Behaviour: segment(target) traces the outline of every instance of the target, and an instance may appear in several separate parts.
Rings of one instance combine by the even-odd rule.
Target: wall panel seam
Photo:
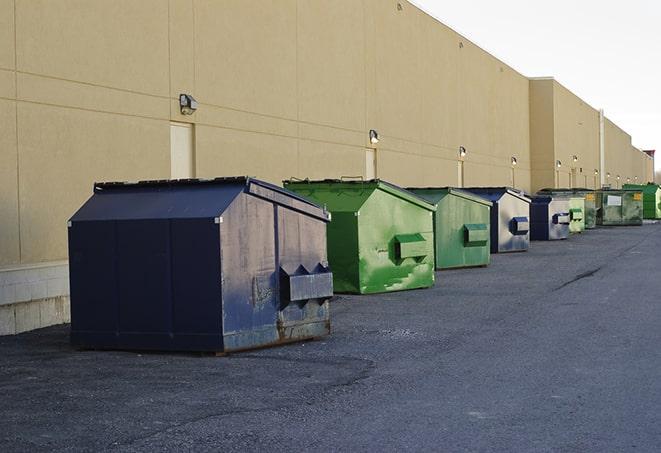
[[[168,95],[161,95],[122,88],[105,85],[96,83],[60,77],[46,74],[36,73],[28,71],[22,71],[16,70],[17,75],[18,73],[32,76],[45,78],[73,83],[112,90],[132,94],[146,96],[168,100],[174,99],[176,98]]]
[[[128,117],[144,119],[155,121],[161,121],[170,122],[170,119],[167,117],[153,117],[149,116],[126,113],[114,112],[115,111],[97,110],[73,106],[41,102],[36,101],[24,100],[23,99],[19,100],[17,99],[15,104],[23,103],[37,105],[41,105],[66,109],[72,110],[76,110],[95,113]]]

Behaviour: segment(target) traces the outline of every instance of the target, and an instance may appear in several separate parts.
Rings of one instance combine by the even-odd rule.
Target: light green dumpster
[[[643,198],[642,191],[634,189],[604,189],[596,192],[597,212],[597,225],[609,226],[642,225],[643,215]]]
[[[335,292],[366,294],[429,287],[434,283],[433,213],[437,208],[412,193],[394,185],[380,180],[358,181],[330,180],[316,181],[284,181],[285,187],[325,207],[332,215],[327,231],[328,258],[333,274]]]
[[[582,201],[574,200],[570,200],[570,233],[576,233],[581,232],[587,229],[592,229],[596,227],[596,218],[595,191],[584,188],[546,188],[536,192],[540,195],[563,196],[573,198],[582,198]]]
[[[641,190],[643,194],[643,219],[661,219],[661,188],[658,184],[649,183],[645,185],[626,184],[622,187],[625,189],[630,189]]]
[[[434,215],[434,233],[436,265],[437,269],[484,266],[488,265],[490,261],[490,210],[493,202],[459,189],[446,187],[447,188],[413,188],[407,189],[436,206],[436,211]]]

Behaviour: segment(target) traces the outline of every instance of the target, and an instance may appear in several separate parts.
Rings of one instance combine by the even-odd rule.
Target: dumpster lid
[[[530,203],[531,199],[527,197],[523,191],[518,190],[511,187],[471,187],[462,189],[476,194],[485,195],[502,195],[507,193],[529,203]]]
[[[194,218],[211,218],[221,215],[238,195],[243,192],[256,196],[325,221],[329,221],[329,215],[324,209],[296,194],[274,185],[251,177],[243,176],[209,179],[151,180],[135,182],[103,182],[94,184],[94,195],[72,216],[71,221],[94,220]]]
[[[489,200],[480,196],[459,188],[448,186],[444,187],[414,187],[406,188],[406,190],[410,191],[426,200],[428,199],[420,194],[416,193],[416,191],[420,191],[439,192],[444,191],[450,194],[491,207],[494,204]]]
[[[398,198],[403,199],[424,209],[431,211],[436,211],[436,206],[415,194],[403,188],[388,182],[379,179],[363,180],[330,179],[316,180],[303,179],[305,180],[292,179],[283,181],[283,183],[288,184],[303,186],[307,184],[312,185],[321,185],[325,184],[337,187],[357,188],[376,189],[382,190]]]

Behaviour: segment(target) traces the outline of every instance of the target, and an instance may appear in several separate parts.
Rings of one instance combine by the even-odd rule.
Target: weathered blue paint
[[[261,181],[244,177],[209,180],[151,181],[132,184],[110,183],[95,185],[94,194],[70,220],[69,241],[72,326],[71,342],[78,347],[91,348],[173,350],[228,352],[326,335],[330,329],[328,301],[332,294],[332,278],[326,256],[326,227],[329,217],[325,210],[293,193]]]
[[[538,196],[533,196],[531,200],[530,211],[531,225],[530,234],[531,240],[556,240],[567,239],[570,234],[570,219],[569,198],[556,196],[544,195]]]
[[[462,189],[480,196],[492,202],[491,213],[491,253],[499,253],[521,251],[528,251],[530,237],[529,230],[529,221],[530,213],[529,209],[530,199],[521,192],[507,187],[476,187]]]

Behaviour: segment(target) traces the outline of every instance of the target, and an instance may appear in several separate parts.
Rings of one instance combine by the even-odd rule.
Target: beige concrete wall
[[[573,187],[585,187],[594,189],[599,187],[599,175],[594,173],[600,169],[599,142],[599,112],[556,81],[554,81],[554,101],[555,105],[554,120],[556,126],[555,143],[555,160],[561,160],[562,166],[557,170],[559,181],[569,181]]]
[[[532,186],[535,191],[545,187],[579,187],[598,188],[600,184],[598,172],[600,167],[599,142],[599,112],[552,78],[530,80],[531,99],[530,106],[531,149],[533,176]],[[559,168],[556,164],[557,160],[562,164]]]
[[[605,184],[609,185],[614,188],[619,188],[626,183],[627,177],[631,177],[632,166],[631,157],[631,136],[621,129],[609,119],[605,118],[604,130],[605,140],[605,171],[606,173]]]
[[[169,55],[167,2],[152,0],[139,2],[110,0],[93,2],[67,0],[18,2],[2,0],[0,4],[0,125],[3,132],[0,137],[0,266],[34,263],[66,259],[66,221],[90,194],[93,182],[100,180],[164,178],[169,176]]]
[[[556,187],[555,174],[555,128],[554,79],[534,79],[529,81],[530,97],[529,105],[530,113],[530,148],[531,152],[532,190],[536,192],[543,188]]]
[[[199,178],[246,173],[276,182],[292,176],[318,178],[365,175],[369,129],[377,129],[382,140],[376,145],[377,176],[404,185],[458,185],[458,146],[468,149],[464,165],[465,185],[513,185],[526,190],[553,184],[555,153],[564,161],[579,153],[579,165],[593,170],[595,138],[581,133],[594,127],[593,111],[559,86],[533,82],[407,2],[400,0],[223,0],[97,0],[0,0],[0,189],[0,267],[66,259],[66,220],[91,193],[93,181],[167,178],[170,174],[170,120],[195,123],[195,173]],[[608,134],[615,175],[625,165],[617,151],[627,142],[610,127]],[[193,94],[199,102],[199,110],[191,116],[180,115],[177,97],[182,92]],[[510,157],[517,157],[518,165],[512,168]]]

